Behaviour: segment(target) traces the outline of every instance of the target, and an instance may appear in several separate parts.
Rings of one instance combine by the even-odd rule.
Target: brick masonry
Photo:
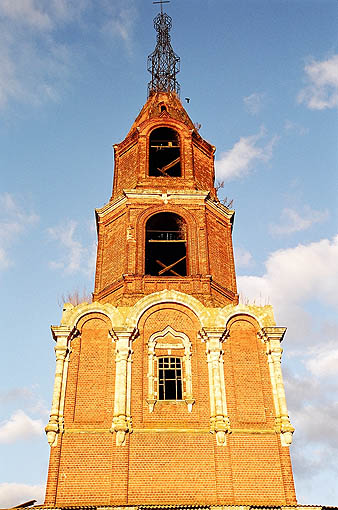
[[[56,379],[50,423],[47,427],[51,453],[45,505],[51,506],[184,504],[215,505],[290,505],[296,503],[289,449],[282,440],[281,420],[289,420],[282,413],[279,402],[283,402],[283,391],[277,388],[269,348],[270,337],[266,333],[267,328],[276,330],[270,307],[255,307],[255,312],[238,304],[231,232],[234,213],[217,201],[214,186],[214,147],[200,137],[175,94],[158,93],[149,98],[124,141],[115,146],[115,164],[113,194],[109,203],[97,211],[98,245],[94,297],[94,304],[66,305],[61,326],[53,328],[61,354],[58,367],[62,376],[62,384]],[[187,226],[187,276],[157,277],[145,274],[145,226],[148,219],[157,212],[172,212],[184,218]],[[158,126],[175,128],[180,138],[182,177],[148,177],[149,134]],[[175,355],[183,358],[183,399],[179,401],[159,401],[157,393],[157,355]],[[158,333],[162,336],[152,355],[149,349],[149,341]],[[149,381],[154,376],[153,391]],[[159,109],[165,103],[166,111]]]

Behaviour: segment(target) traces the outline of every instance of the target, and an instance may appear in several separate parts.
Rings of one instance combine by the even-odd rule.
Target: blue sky
[[[173,18],[172,45],[181,58],[181,99],[193,121],[202,125],[200,134],[217,147],[216,166],[218,179],[225,182],[219,196],[234,200],[235,215],[234,240],[239,289],[242,301],[274,305],[278,325],[289,327],[284,342],[283,367],[291,420],[296,429],[291,451],[299,503],[337,505],[338,345],[337,118],[338,96],[338,51],[337,28],[338,4],[337,0],[172,0],[166,10]],[[92,291],[96,241],[93,210],[109,201],[112,183],[112,144],[122,141],[146,99],[147,81],[146,56],[154,50],[155,38],[152,21],[158,10],[149,0],[0,0],[0,263],[2,351],[0,437],[2,462],[0,468],[0,506],[13,505],[32,498],[42,500],[50,451],[42,429],[49,417],[55,362],[49,324],[59,324],[63,297],[75,291],[86,294]]]

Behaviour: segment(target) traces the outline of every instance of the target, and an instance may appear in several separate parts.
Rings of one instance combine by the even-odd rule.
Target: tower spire
[[[167,92],[174,91],[179,94],[180,86],[176,79],[176,75],[180,69],[180,57],[174,52],[170,42],[170,38],[169,32],[172,27],[172,18],[163,11],[163,3],[169,3],[169,0],[160,0],[152,3],[161,5],[161,11],[154,19],[154,27],[157,32],[157,41],[155,49],[148,57],[147,69],[151,74],[151,80],[148,84],[148,95],[158,91]]]

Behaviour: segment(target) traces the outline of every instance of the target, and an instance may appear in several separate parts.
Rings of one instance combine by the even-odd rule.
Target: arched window
[[[149,143],[149,176],[176,177],[181,177],[180,146],[178,133],[172,129],[164,127],[160,127],[151,132]]]
[[[187,241],[186,236],[186,223],[184,219],[175,213],[161,212],[150,217],[146,224],[145,270],[145,273],[154,276],[187,276],[187,263],[186,259],[187,255],[186,245]]]

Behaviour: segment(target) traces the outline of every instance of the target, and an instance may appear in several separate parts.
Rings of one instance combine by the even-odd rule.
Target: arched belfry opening
[[[164,127],[160,127],[151,132],[149,140],[149,176],[176,177],[180,177],[181,175],[180,140],[177,132],[170,128]]]
[[[175,213],[163,212],[154,215],[149,218],[146,224],[145,270],[145,273],[154,276],[187,276],[187,228],[185,220]]]

